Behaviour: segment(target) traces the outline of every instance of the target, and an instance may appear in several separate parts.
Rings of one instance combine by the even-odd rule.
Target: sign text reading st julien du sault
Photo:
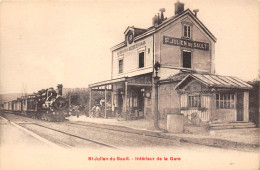
[[[171,37],[163,36],[163,44],[173,45],[178,46],[192,48],[202,50],[208,51],[209,49],[209,43],[198,42],[196,41],[185,40]]]

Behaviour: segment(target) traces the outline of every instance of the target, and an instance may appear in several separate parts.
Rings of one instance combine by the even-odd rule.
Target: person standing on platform
[[[90,118],[91,117],[95,117],[96,115],[95,114],[96,110],[96,106],[93,106],[91,110]]]
[[[96,107],[96,116],[97,118],[100,117],[100,108],[98,104]]]

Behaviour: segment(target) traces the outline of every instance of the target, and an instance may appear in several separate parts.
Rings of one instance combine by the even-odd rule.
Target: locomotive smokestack
[[[57,86],[58,92],[57,91],[58,95],[62,96],[62,91],[63,85],[62,84],[58,84]]]

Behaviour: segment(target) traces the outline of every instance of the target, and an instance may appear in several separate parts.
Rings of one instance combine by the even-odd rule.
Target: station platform
[[[30,132],[28,132],[24,129],[17,127],[13,124],[7,120],[1,117],[0,118],[0,128],[1,134],[0,139],[0,146],[3,147],[19,147],[21,148],[25,146],[28,146],[28,144],[33,147],[48,147],[49,145],[40,139]]]
[[[255,151],[259,150],[259,135],[260,129],[258,128],[229,129],[217,130],[211,130],[207,133],[188,134],[186,133],[167,133],[167,124],[166,120],[159,120],[159,126],[162,131],[152,131],[153,125],[153,120],[140,119],[138,120],[119,120],[115,118],[91,118],[84,116],[86,115],[82,115],[78,117],[72,116],[66,118],[68,121],[82,123],[86,122],[87,123],[92,123],[92,125],[103,126],[108,127],[112,129],[119,129],[127,132],[136,133],[140,133],[157,137],[161,137],[186,142],[203,145],[218,147],[232,149],[239,149],[246,150]]]

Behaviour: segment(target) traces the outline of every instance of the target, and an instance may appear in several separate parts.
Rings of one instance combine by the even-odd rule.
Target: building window
[[[186,38],[190,39],[191,37],[191,26],[189,25],[183,25],[183,37]]]
[[[140,52],[139,55],[139,68],[145,67],[144,66],[144,52]]]
[[[136,96],[134,97],[133,98],[133,107],[137,107],[137,96]]]
[[[186,68],[191,68],[191,52],[184,51],[182,52],[183,60],[183,67]]]
[[[114,107],[118,107],[118,94],[114,94],[113,101]]]
[[[188,107],[201,107],[201,99],[200,95],[196,95],[192,96],[188,96]]]
[[[127,100],[127,107],[130,107],[131,109],[132,105],[132,97],[128,97]]]
[[[219,109],[234,109],[235,107],[235,105],[234,94],[216,94],[216,108]]]
[[[123,73],[123,59],[119,59],[119,73]]]

